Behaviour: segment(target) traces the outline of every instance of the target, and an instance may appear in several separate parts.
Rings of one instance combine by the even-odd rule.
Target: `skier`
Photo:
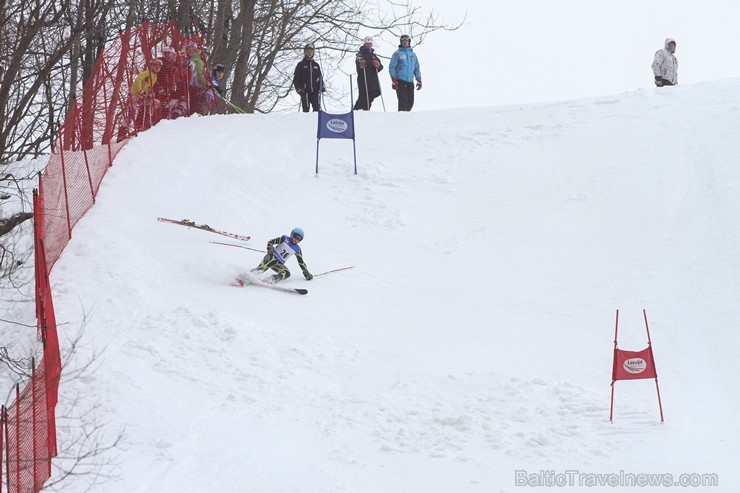
[[[419,61],[417,56],[413,51],[411,47],[411,37],[405,34],[400,37],[399,49],[392,56],[389,66],[389,72],[392,79],[392,89],[396,91],[398,100],[398,111],[410,111],[414,103],[414,77],[416,80],[416,90],[422,90],[422,84]]]
[[[273,283],[287,279],[291,274],[285,264],[290,257],[295,254],[299,265],[306,280],[310,280],[314,277],[308,270],[303,258],[301,248],[297,245],[304,237],[304,233],[302,229],[294,227],[289,236],[285,235],[274,238],[268,241],[267,246],[267,253],[258,267],[254,268],[250,272],[254,274],[262,273],[268,269],[274,270],[277,273],[266,279]]]
[[[676,49],[676,41],[671,38],[666,38],[664,45],[664,49],[659,50],[655,53],[654,60],[652,64],[652,68],[655,78],[655,85],[658,87],[677,85],[677,69],[678,63],[674,54]]]

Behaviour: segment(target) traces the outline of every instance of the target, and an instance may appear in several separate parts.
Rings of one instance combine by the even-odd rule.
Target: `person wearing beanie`
[[[407,35],[401,35],[400,40],[399,49],[393,54],[389,66],[389,71],[392,81],[392,87],[396,92],[398,100],[398,111],[410,111],[414,103],[414,79],[416,79],[416,90],[422,90],[422,83],[420,65],[418,58],[411,48],[411,38]]]
[[[363,39],[363,46],[360,47],[356,57],[356,65],[358,85],[358,98],[354,106],[354,110],[369,110],[374,99],[381,95],[380,83],[378,73],[383,70],[383,66],[373,49],[373,41],[372,37],[368,36]]]
[[[678,83],[677,69],[678,63],[674,54],[676,49],[676,41],[671,38],[666,38],[664,45],[664,49],[659,50],[655,53],[654,60],[652,64],[652,68],[655,78],[655,85],[659,87],[677,85]]]
[[[215,64],[212,77],[212,83],[213,87],[219,95],[223,95],[223,90],[220,86],[220,81],[223,77],[225,72],[224,66],[221,64]]]
[[[148,61],[148,70],[145,70],[138,74],[129,90],[132,99],[136,110],[136,114],[134,124],[137,132],[146,130],[159,121],[161,104],[160,100],[156,98],[154,88],[157,81],[158,74],[162,67],[163,63],[161,59],[154,58]]]
[[[314,59],[314,48],[311,44],[304,45],[304,57],[297,65],[294,72],[293,85],[300,97],[303,112],[308,112],[311,107],[314,112],[319,110],[319,96],[321,92],[325,92],[321,70],[319,65]]]
[[[175,119],[187,113],[187,101],[185,97],[187,89],[183,79],[177,52],[172,47],[166,46],[162,50],[162,67],[159,73],[154,87],[156,96],[161,102],[163,119]]]

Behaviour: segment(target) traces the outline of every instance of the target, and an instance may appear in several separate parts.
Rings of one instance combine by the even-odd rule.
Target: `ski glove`
[[[663,83],[662,78],[661,76],[656,76],[655,79],[655,85],[658,87],[662,87]]]
[[[309,281],[313,279],[314,276],[308,271],[303,271],[303,276],[304,274],[305,279]]]
[[[422,82],[420,78],[417,82],[416,86],[417,90],[421,90],[422,88]]]
[[[362,69],[364,69],[366,65],[366,61],[363,59],[362,58],[359,62],[359,67]]]
[[[377,60],[373,60],[372,63],[373,65],[376,69],[379,68],[380,64],[381,63]]]
[[[398,82],[396,77],[392,78],[392,88],[393,90],[397,90],[398,88]]]

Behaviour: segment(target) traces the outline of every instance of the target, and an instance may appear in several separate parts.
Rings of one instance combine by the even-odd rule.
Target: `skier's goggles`
[[[409,41],[411,40],[410,36],[404,35],[400,37],[401,42],[402,41],[407,40],[405,41]]]
[[[293,233],[291,237],[297,241],[298,242],[302,241],[303,238],[304,237],[297,233]]]

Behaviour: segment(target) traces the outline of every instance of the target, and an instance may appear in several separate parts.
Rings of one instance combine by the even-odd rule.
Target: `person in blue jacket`
[[[298,263],[306,280],[310,280],[314,277],[308,270],[302,255],[301,249],[298,245],[305,235],[301,228],[294,228],[289,235],[283,235],[269,240],[267,244],[267,253],[258,267],[250,271],[254,274],[261,273],[269,269],[275,270],[276,274],[267,279],[272,283],[287,279],[291,275],[289,270],[285,264],[290,257],[295,254]]]
[[[419,61],[417,55],[413,51],[411,47],[411,37],[405,34],[400,37],[400,42],[399,49],[392,56],[389,66],[389,72],[392,79],[392,87],[396,92],[398,100],[398,111],[410,111],[414,103],[414,79],[416,79],[416,90],[422,90],[422,82]]]

